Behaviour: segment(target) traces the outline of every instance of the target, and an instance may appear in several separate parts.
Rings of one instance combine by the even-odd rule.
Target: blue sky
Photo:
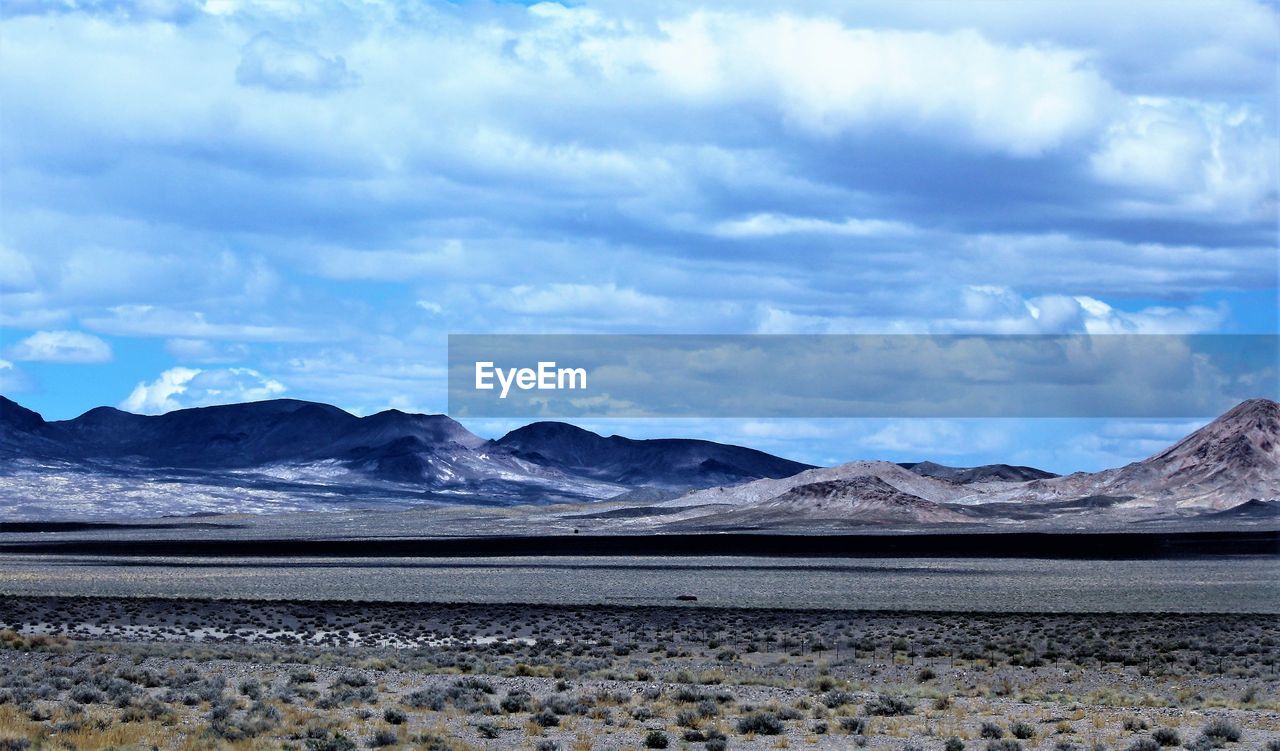
[[[818,2],[610,2],[577,4],[241,2],[13,2],[0,7],[0,392],[57,419],[106,403],[141,411],[277,396],[324,400],[362,414],[388,407],[442,411],[447,333],[1277,332],[1277,52],[1280,24],[1275,6],[1238,0],[1194,3]],[[1152,421],[687,421],[604,422],[592,426],[631,435],[692,435],[742,442],[820,463],[863,456],[966,462],[1014,458],[1059,469],[1094,468],[1141,457],[1188,424]],[[488,436],[510,423],[468,423]]]

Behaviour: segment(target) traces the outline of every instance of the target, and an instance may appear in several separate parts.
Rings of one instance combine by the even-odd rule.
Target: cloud
[[[109,344],[96,336],[78,331],[54,330],[36,332],[13,346],[9,351],[10,356],[17,360],[27,360],[63,363],[102,363],[112,360],[112,352]]]
[[[0,359],[0,392],[7,393],[11,393],[28,390],[30,384],[27,378],[15,367],[13,363],[7,360]]]
[[[321,94],[356,85],[360,78],[347,69],[343,56],[328,57],[305,45],[281,40],[266,33],[257,36],[244,47],[236,73],[236,79],[241,85],[261,87],[277,91]]]
[[[909,234],[913,231],[911,227],[900,222],[869,219],[848,218],[838,221],[834,221],[804,217],[785,216],[763,213],[736,220],[721,222],[712,229],[713,234],[725,237],[771,237],[793,234],[825,234],[856,237]]]
[[[1204,5],[1090,0],[1072,12],[1006,3],[817,3],[786,10],[755,0],[708,0],[692,5],[603,2],[584,5],[211,3],[166,10],[141,3],[4,6],[0,96],[9,114],[0,130],[0,177],[8,189],[0,259],[0,323],[23,333],[69,328],[160,340],[130,342],[130,352],[169,353],[182,365],[241,363],[344,406],[444,403],[439,381],[400,367],[441,363],[444,332],[454,331],[805,332],[1231,331],[1256,324],[1276,291],[1276,9],[1243,0]],[[323,362],[333,367],[293,372],[288,362]]]
[[[28,259],[10,248],[0,245],[0,292],[26,291],[32,289],[35,285],[35,274],[32,266]]]
[[[165,344],[166,351],[180,361],[186,362],[209,363],[224,363],[235,362],[245,359],[249,353],[249,347],[239,343],[219,343],[201,339],[190,339],[178,338],[168,340]]]
[[[1008,287],[997,285],[970,285],[957,290],[947,289],[930,298],[926,315],[845,316],[801,313],[775,306],[762,306],[758,314],[756,333],[767,334],[914,333],[962,334],[967,333],[1029,334],[1188,334],[1207,333],[1219,330],[1230,317],[1230,309],[1224,302],[1216,305],[1151,306],[1131,311],[1119,309],[1093,297],[1055,294],[1026,296]]]
[[[149,305],[122,305],[109,308],[107,316],[90,316],[81,321],[86,327],[114,335],[223,339],[232,339],[246,341],[307,341],[321,338],[321,334],[292,327],[269,324],[226,324],[209,322],[203,312],[178,310]]]
[[[989,422],[921,419],[891,420],[863,439],[862,444],[872,450],[925,457],[936,456],[955,456],[976,453],[993,453],[1007,445],[1008,435]]]
[[[158,414],[182,408],[268,399],[277,397],[287,391],[283,384],[250,368],[234,368],[215,370],[205,370],[183,367],[175,367],[162,372],[155,381],[139,383],[120,404],[122,410],[144,414]]]
[[[1116,120],[1106,131],[1102,147],[1091,158],[1091,169],[1102,181],[1139,190],[1140,196],[1128,200],[1128,205],[1146,208],[1165,205],[1171,210],[1194,211],[1203,213],[1228,211],[1243,217],[1274,217],[1277,211],[1277,183],[1280,179],[1280,139],[1262,117],[1245,107],[1167,98],[1138,97],[1131,102],[1124,117]]]

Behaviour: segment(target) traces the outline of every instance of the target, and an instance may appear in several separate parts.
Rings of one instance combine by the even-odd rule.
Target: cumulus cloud
[[[402,374],[397,364],[442,362],[445,331],[880,332],[1200,331],[1237,328],[1258,318],[1246,303],[1276,289],[1275,8],[1244,0],[1209,5],[1087,2],[1066,13],[1007,3],[810,4],[780,12],[775,4],[708,0],[692,5],[614,3],[346,5],[217,2],[170,13],[130,3],[5,8],[0,18],[6,65],[0,68],[0,97],[15,114],[0,130],[0,165],[9,203],[0,251],[0,323],[24,332],[81,327],[100,334],[152,338],[185,365],[245,363],[320,398],[339,393],[351,406],[441,402],[438,380]],[[333,366],[293,374],[287,363],[321,361]],[[335,339],[352,359],[332,357]],[[367,374],[371,361],[392,375]]]
[[[54,330],[37,332],[20,341],[8,351],[10,356],[17,360],[27,360],[66,363],[103,363],[113,359],[110,344],[95,336],[80,331]]]
[[[1208,213],[1227,211],[1243,217],[1274,217],[1277,210],[1277,186],[1280,176],[1280,139],[1259,114],[1244,107],[1182,99],[1137,97],[1128,105],[1127,112],[1107,129],[1101,149],[1091,159],[1092,170],[1102,181],[1139,190],[1141,195],[1128,199],[1129,206],[1166,205],[1171,209]]]
[[[158,414],[182,408],[268,399],[277,397],[287,391],[283,384],[250,368],[237,368],[206,370],[183,367],[175,367],[162,372],[153,382],[140,382],[120,404],[120,408],[132,412],[146,414]]]

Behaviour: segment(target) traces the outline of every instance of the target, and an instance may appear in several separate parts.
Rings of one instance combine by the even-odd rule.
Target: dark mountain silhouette
[[[330,405],[287,399],[186,409],[155,416],[138,415],[103,406],[70,420],[53,421],[0,396],[0,463],[45,462],[148,479],[147,470],[198,471],[200,483],[224,486],[288,482],[328,486],[335,495],[368,494],[367,483],[396,484],[396,493],[427,493],[422,499],[499,503],[602,499],[644,487],[687,489],[799,471],[808,467],[757,451],[703,441],[634,441],[616,436],[607,439],[564,424],[539,424],[495,442],[480,438],[449,417],[389,410],[361,418]],[[295,492],[295,487],[277,486],[281,492]]]
[[[515,451],[518,456],[540,465],[558,468],[569,473],[625,485],[688,489],[740,483],[749,480],[786,477],[814,467],[747,448],[694,439],[659,439],[637,440],[615,435],[606,437],[572,425],[556,422],[537,422],[512,431],[496,441],[497,445]]]

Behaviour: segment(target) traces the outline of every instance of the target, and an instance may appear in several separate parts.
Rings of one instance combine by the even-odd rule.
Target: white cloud
[[[21,372],[10,362],[6,360],[0,359],[0,392],[9,393],[25,390],[29,385],[27,380]]]
[[[250,368],[234,368],[215,370],[205,370],[183,367],[175,367],[162,372],[155,381],[139,383],[119,405],[123,410],[145,414],[158,414],[182,408],[268,399],[277,397],[286,391],[285,385]]]
[[[812,218],[760,213],[736,220],[721,222],[712,227],[712,233],[719,236],[736,238],[767,237],[795,234],[822,234],[855,237],[867,237],[910,234],[914,231],[911,226],[901,222],[871,219],[847,218],[841,221],[835,221]]]
[[[1109,108],[1115,93],[1079,52],[1043,45],[999,45],[972,31],[933,32],[856,27],[830,17],[697,11],[683,16],[657,19],[655,35],[646,26],[622,24],[589,8],[568,9],[545,4],[536,11],[546,26],[516,46],[513,54],[529,63],[592,66],[613,84],[659,97],[672,96],[696,106],[758,106],[773,110],[787,128],[824,139],[863,128],[902,127],[947,138],[954,136],[977,147],[1020,156],[1036,155],[1087,133]],[[657,87],[644,87],[645,74],[657,76]]]
[[[905,419],[901,420],[891,420],[863,440],[862,445],[873,450],[914,454],[921,457],[940,456],[951,456],[991,452],[1007,446],[1007,435],[990,422],[973,421],[971,425],[957,420]]]
[[[10,356],[17,360],[27,360],[66,363],[100,363],[110,361],[113,354],[108,343],[97,337],[80,331],[54,330],[37,332],[19,342],[10,349]]]
[[[108,308],[109,316],[88,316],[81,321],[86,327],[114,335],[222,339],[269,342],[278,341],[308,341],[333,335],[332,331],[323,334],[292,327],[275,325],[214,323],[207,320],[203,312],[180,310],[150,305],[121,305]]]
[[[755,333],[768,334],[843,334],[847,333],[1026,334],[1195,334],[1217,331],[1230,317],[1230,309],[1224,302],[1216,305],[1151,306],[1132,311],[1121,310],[1090,296],[1049,295],[1025,296],[1010,288],[997,285],[968,285],[957,290],[945,289],[929,300],[931,306],[916,316],[867,315],[853,316],[801,313],[774,305],[760,306]]]
[[[1280,179],[1280,139],[1262,117],[1245,107],[1170,98],[1138,97],[1130,102],[1124,116],[1115,120],[1105,133],[1102,146],[1093,156],[1090,164],[1095,175],[1105,182],[1139,190],[1141,195],[1121,202],[1147,213],[1162,205],[1171,210],[1205,213],[1225,211],[1240,218],[1274,217],[1277,210],[1277,183]]]
[[[612,321],[627,320],[643,320],[647,317],[661,317],[673,312],[670,302],[666,299],[612,283],[602,284],[553,283],[545,285],[520,285],[504,290],[495,290],[490,296],[491,304],[504,310],[523,315],[538,316],[590,316]]]

